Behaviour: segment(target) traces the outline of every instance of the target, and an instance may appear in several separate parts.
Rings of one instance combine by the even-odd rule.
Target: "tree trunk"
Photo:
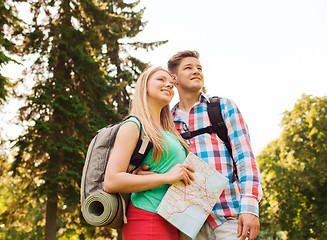
[[[57,224],[56,220],[57,218],[57,200],[53,200],[56,199],[56,198],[55,194],[50,192],[50,193],[47,194],[46,215],[45,237],[45,240],[56,240],[56,236]]]

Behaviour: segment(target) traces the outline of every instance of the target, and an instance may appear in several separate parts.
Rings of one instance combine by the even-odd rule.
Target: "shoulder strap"
[[[233,173],[232,182],[239,178],[238,177],[235,162],[233,158],[231,145],[228,136],[228,132],[221,113],[220,98],[215,96],[210,98],[209,101],[207,110],[211,124],[211,126],[207,126],[207,127],[196,130],[190,132],[190,131],[182,133],[181,136],[186,140],[205,133],[210,133],[208,134],[216,133],[219,138],[223,141],[226,147],[233,162]]]
[[[139,121],[140,125],[140,132],[137,144],[132,155],[128,169],[128,172],[132,172],[133,171],[138,167],[140,166],[143,161],[150,150],[153,146],[153,144],[151,143],[149,138],[145,134],[143,130],[141,121],[140,120],[137,116],[129,116],[125,119],[131,118],[129,117],[134,117]]]
[[[207,109],[209,117],[213,130],[224,143],[229,153],[229,154],[233,161],[233,177],[232,182],[234,182],[238,178],[235,161],[234,162],[231,145],[228,137],[228,133],[227,128],[224,121],[221,113],[220,98],[216,96],[210,98],[210,102],[208,103],[208,107]]]

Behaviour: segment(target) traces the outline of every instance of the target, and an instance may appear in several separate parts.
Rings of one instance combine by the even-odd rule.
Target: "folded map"
[[[214,206],[217,202],[221,194],[228,182],[228,179],[211,167],[201,159],[192,153],[189,153],[184,163],[194,168],[195,172],[193,173],[194,179],[190,185],[186,185],[181,181],[171,185],[165,195],[157,209],[157,213],[163,217],[182,232],[192,239],[194,239],[198,233]]]

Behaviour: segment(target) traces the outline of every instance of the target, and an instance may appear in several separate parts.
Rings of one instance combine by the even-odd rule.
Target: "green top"
[[[161,174],[168,172],[172,168],[177,164],[183,163],[186,157],[186,152],[179,140],[169,132],[165,131],[161,131],[165,138],[167,145],[168,146],[164,145],[164,153],[160,160],[159,164],[154,160],[151,161],[153,150],[152,148],[142,163],[150,166],[149,171],[154,172]],[[148,212],[156,213],[156,210],[170,185],[166,184],[152,189],[140,192],[132,193],[131,196],[131,200],[134,206],[143,210],[150,211]],[[130,121],[136,123],[140,129],[140,124],[137,119],[133,117],[126,120],[125,123]],[[168,160],[167,157],[167,149],[168,151]]]

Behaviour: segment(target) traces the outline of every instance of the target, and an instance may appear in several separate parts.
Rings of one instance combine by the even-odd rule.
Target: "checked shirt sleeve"
[[[233,101],[224,98],[221,102],[221,106],[223,117],[225,122],[232,147],[233,157],[235,162],[240,183],[241,196],[239,208],[239,213],[252,213],[259,217],[259,202],[262,196],[262,190],[260,173],[251,148],[249,135],[247,126],[238,108]]]

